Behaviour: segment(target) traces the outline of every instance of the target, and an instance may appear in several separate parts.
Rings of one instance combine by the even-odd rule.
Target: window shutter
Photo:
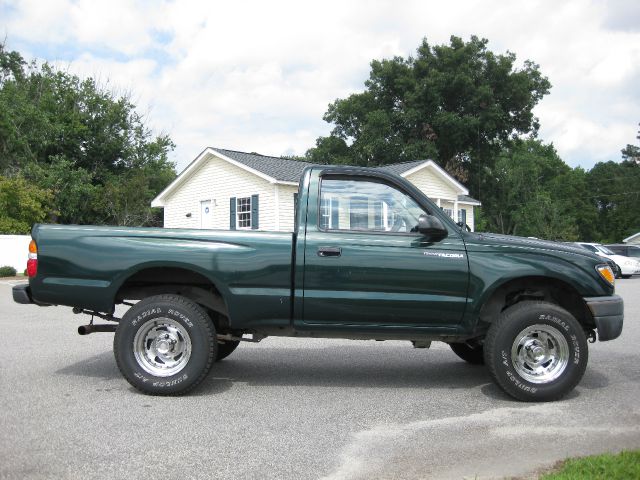
[[[236,228],[236,197],[231,197],[230,200],[230,230],[235,230]]]
[[[466,225],[467,223],[466,212],[467,214],[466,209],[461,209],[461,222]]]
[[[251,195],[251,229],[259,229],[259,195]]]

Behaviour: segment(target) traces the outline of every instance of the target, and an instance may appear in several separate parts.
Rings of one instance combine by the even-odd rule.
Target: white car
[[[620,273],[623,278],[628,278],[634,275],[640,275],[640,262],[633,258],[615,254],[615,253],[603,245],[595,243],[575,242],[578,245],[598,255],[609,259],[615,262],[619,266]]]

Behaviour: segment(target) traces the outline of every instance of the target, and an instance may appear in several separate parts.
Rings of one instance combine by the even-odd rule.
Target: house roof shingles
[[[232,159],[279,181],[293,182],[298,183],[305,167],[314,165],[310,163],[277,157],[266,156],[254,153],[247,153],[223,149],[214,148],[212,149]]]
[[[418,160],[416,161],[411,161],[393,164],[377,167],[378,169],[399,175],[412,169],[428,161],[429,160]]]
[[[311,163],[278,157],[267,156],[255,153],[249,153],[217,148],[211,149],[233,160],[243,164],[248,167],[258,171],[278,181],[291,182],[297,183],[305,167],[315,165]],[[399,175],[409,171],[423,164],[430,160],[418,160],[399,163],[377,167],[378,169]],[[480,205],[479,201],[467,195],[459,195],[458,200],[462,202],[473,203]]]

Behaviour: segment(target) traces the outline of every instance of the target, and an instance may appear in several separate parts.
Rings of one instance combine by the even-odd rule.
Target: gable
[[[219,165],[230,164],[241,170],[246,174],[246,178],[257,177],[262,179],[269,183],[279,183],[290,184],[293,182],[280,181],[243,163],[226,156],[211,148],[207,148],[195,159],[157,196],[152,200],[151,207],[164,207],[170,197],[176,194],[176,192],[183,188],[187,188],[190,183],[193,176],[203,168],[207,166],[210,161],[215,160],[220,161]]]
[[[623,241],[624,243],[635,244],[640,244],[640,232],[639,232],[635,234],[630,236],[630,237],[624,239]]]
[[[401,175],[412,183],[429,197],[434,198],[457,200],[458,196],[467,192],[459,188],[452,182],[442,176],[440,172],[430,166],[416,170],[411,173]]]

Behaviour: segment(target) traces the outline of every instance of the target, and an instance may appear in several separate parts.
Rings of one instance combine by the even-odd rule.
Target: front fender
[[[598,275],[595,269],[596,262],[591,258],[578,256],[574,258],[536,252],[519,252],[507,251],[503,252],[489,251],[485,252],[475,251],[468,254],[470,270],[469,295],[469,303],[463,323],[468,329],[472,329],[478,321],[482,308],[498,289],[506,284],[515,280],[528,278],[543,279],[552,279],[567,285],[582,297],[593,296],[604,296],[613,294],[613,288],[608,286]]]

